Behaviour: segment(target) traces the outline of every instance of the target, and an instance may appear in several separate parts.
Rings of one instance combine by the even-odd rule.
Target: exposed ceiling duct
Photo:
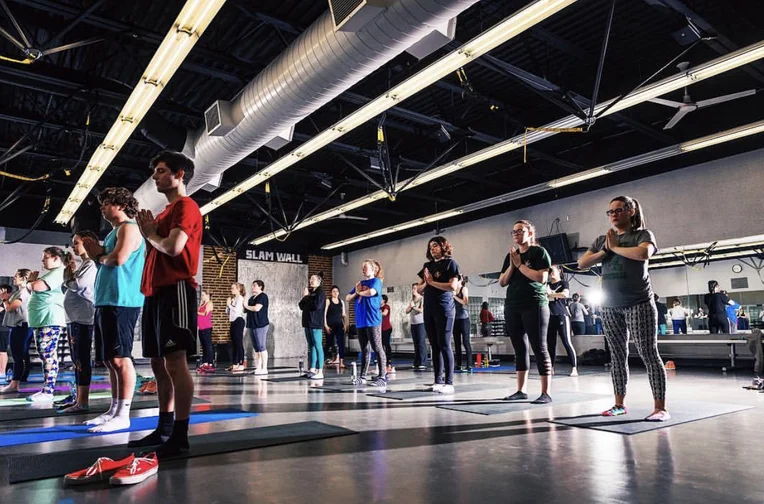
[[[195,160],[195,174],[188,186],[188,193],[192,194],[217,178],[226,170],[272,140],[282,138],[299,122],[388,62],[452,20],[478,0],[399,0],[379,13],[356,32],[337,31],[329,9],[275,59],[230,102],[230,118],[236,126],[224,136],[209,135],[206,128],[188,132],[183,152]],[[141,207],[157,211],[166,205],[166,199],[156,191],[153,181],[149,179],[135,193]]]

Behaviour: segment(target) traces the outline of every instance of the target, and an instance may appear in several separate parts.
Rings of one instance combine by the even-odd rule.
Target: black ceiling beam
[[[561,89],[558,85],[490,55],[484,55],[475,63],[486,68],[512,78],[516,81],[538,91],[540,96],[560,106],[561,96]],[[669,135],[629,117],[621,112],[606,116],[606,118],[617,122],[623,122],[636,131],[652,138],[666,145],[672,145],[676,143],[676,139]],[[578,94],[573,94],[575,100],[584,106],[588,106],[590,100]],[[566,103],[563,109],[570,112],[573,105]]]
[[[134,39],[141,40],[157,47],[161,44],[166,34],[157,33],[113,19],[91,14],[81,20],[82,24],[88,24],[112,32],[123,32],[127,35],[132,35]],[[249,61],[220,52],[208,49],[201,44],[197,44],[188,58],[195,58],[201,56],[229,66],[238,69],[244,68],[248,69],[248,74],[256,74],[265,67],[265,63]],[[48,0],[9,0],[12,2],[46,12],[76,19],[81,13],[80,9]],[[206,75],[216,76],[226,80],[238,82],[246,82],[247,78],[226,71],[212,69],[186,61],[181,68],[196,72],[204,71]]]
[[[708,35],[716,38],[703,41],[707,46],[722,56],[739,49],[738,45],[721,33],[709,22],[689,7],[683,2],[679,0],[643,0],[650,6],[660,5],[672,10],[691,21],[695,26],[701,30],[703,35]],[[764,84],[764,65],[760,62],[753,62],[740,68],[759,82]]]

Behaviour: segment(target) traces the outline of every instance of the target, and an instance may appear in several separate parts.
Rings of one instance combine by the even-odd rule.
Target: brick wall
[[[216,258],[212,246],[203,246],[203,278],[202,283],[203,289],[209,293],[214,306],[214,310],[212,315],[213,329],[213,344],[224,344],[230,342],[229,331],[229,322],[225,311],[226,301],[230,295],[230,286],[237,281],[237,258],[235,253],[227,254],[217,247],[217,257],[223,262],[222,266]]]

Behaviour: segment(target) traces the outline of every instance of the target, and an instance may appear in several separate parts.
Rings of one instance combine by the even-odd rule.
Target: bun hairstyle
[[[243,298],[246,294],[246,289],[243,283],[234,283],[233,285],[237,286],[237,288],[239,292],[239,293]]]
[[[537,245],[536,236],[536,229],[534,225],[528,220],[517,220],[512,226],[519,224],[523,225],[529,232],[531,245]]]
[[[634,209],[635,211],[634,215],[630,217],[631,225],[631,230],[634,231],[641,230],[646,228],[646,220],[640,204],[637,199],[627,196],[619,196],[612,199],[610,203],[617,201],[624,203],[625,208],[628,210]]]
[[[372,266],[374,272],[374,276],[382,281],[384,278],[384,270],[381,264],[377,261],[373,259],[367,259],[363,261],[362,266],[368,264]]]
[[[62,248],[54,246],[45,248],[43,252],[48,255],[52,257],[61,259],[63,261],[66,259],[67,255]]]
[[[23,269],[19,269],[16,271],[16,275],[17,275],[25,281],[28,281],[28,279],[31,273],[31,269],[21,268]]]

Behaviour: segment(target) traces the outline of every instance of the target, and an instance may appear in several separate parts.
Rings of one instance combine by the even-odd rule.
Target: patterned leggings
[[[629,336],[633,337],[639,354],[647,369],[648,377],[652,392],[655,400],[665,400],[666,386],[666,373],[664,365],[658,351],[657,340],[657,322],[658,316],[655,302],[651,299],[650,301],[624,308],[603,308],[602,317],[604,332],[606,340],[609,345],[612,362],[611,372],[615,395],[625,395],[629,376],[628,358],[629,348]]]
[[[55,390],[55,386],[58,374],[59,368],[57,349],[59,339],[64,332],[64,327],[58,326],[46,326],[48,327],[34,328],[34,334],[38,352],[43,365],[44,381],[42,390],[44,393],[53,394]]]
[[[370,345],[377,354],[377,358],[379,369],[379,376],[383,378],[386,377],[387,358],[384,347],[382,343],[382,333],[381,326],[376,326],[360,328],[357,329],[359,344],[362,351],[362,362],[361,377],[367,376],[370,364]]]

